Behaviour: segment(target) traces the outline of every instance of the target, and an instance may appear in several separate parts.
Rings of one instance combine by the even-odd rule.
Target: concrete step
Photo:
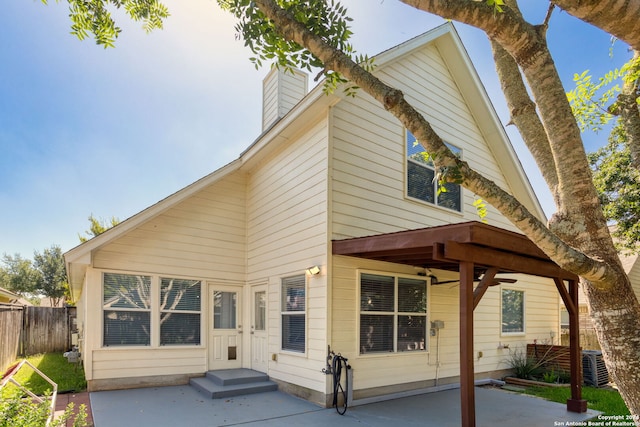
[[[217,399],[252,394],[277,390],[277,384],[269,380],[267,375],[249,370],[244,369],[240,370],[211,371],[204,377],[190,379],[190,385],[209,398]],[[230,372],[232,371],[250,371],[248,372]]]
[[[228,369],[224,370],[218,370],[208,371],[205,376],[218,385],[224,386],[229,385],[235,385],[259,382],[270,380],[267,374],[249,369]]]

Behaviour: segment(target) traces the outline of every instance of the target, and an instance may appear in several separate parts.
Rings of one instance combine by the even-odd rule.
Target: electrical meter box
[[[431,329],[444,329],[444,321],[440,320],[435,320],[431,322]]]

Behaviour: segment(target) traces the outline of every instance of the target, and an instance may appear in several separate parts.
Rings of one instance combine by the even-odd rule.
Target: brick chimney
[[[277,121],[286,115],[307,93],[307,74],[299,70],[295,69],[291,71],[287,71],[273,67],[263,81],[263,131],[267,129]]]

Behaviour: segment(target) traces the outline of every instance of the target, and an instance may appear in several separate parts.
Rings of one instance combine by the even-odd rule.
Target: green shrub
[[[12,396],[0,399],[0,427],[44,427],[50,415],[50,400],[48,397],[40,403],[33,400],[22,398],[19,393],[14,393]],[[48,425],[51,427],[64,427],[68,421],[74,416],[74,404],[70,403],[63,414],[54,420]],[[73,427],[88,427],[86,409],[85,405],[80,405],[78,412],[73,423]]]
[[[544,382],[549,383],[553,383],[558,382],[559,378],[559,376],[555,373],[554,369],[550,371],[544,372],[542,378]]]
[[[523,379],[534,379],[539,378],[542,373],[541,363],[530,357],[521,349],[516,349],[509,352],[508,362],[516,377]]]

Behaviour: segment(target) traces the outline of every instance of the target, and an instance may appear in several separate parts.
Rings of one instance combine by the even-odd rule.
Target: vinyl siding
[[[245,279],[246,238],[245,205],[245,179],[241,174],[235,173],[217,182],[97,251],[93,267],[194,277],[223,279],[241,281]]]
[[[354,372],[354,391],[377,387],[422,381],[435,380],[437,361],[440,360],[439,378],[455,377],[459,375],[459,283],[429,286],[428,321],[443,320],[445,325],[439,332],[439,340],[431,335],[428,339],[428,351],[386,354],[360,355],[359,340],[358,272],[362,270],[378,272],[382,274],[415,274],[415,270],[410,267],[349,257],[333,256],[333,285],[331,321],[332,333],[332,349],[348,358]],[[551,341],[550,331],[556,332],[554,339],[558,340],[557,327],[559,321],[558,306],[558,296],[554,293],[555,287],[552,281],[523,275],[513,275],[518,281],[514,284],[490,287],[474,312],[474,331],[475,373],[487,373],[498,370],[508,369],[508,357],[511,351],[524,348],[534,340],[542,343]],[[523,290],[525,294],[525,334],[506,336],[501,335],[501,308],[500,303],[502,286],[511,289]],[[500,344],[509,344],[509,349],[498,348]],[[480,350],[484,356],[478,358]]]
[[[174,374],[195,374],[204,372],[206,368],[206,348],[200,348],[184,349],[165,348],[147,349],[138,350],[134,349],[99,351],[93,352],[93,380],[115,378],[127,378]]]
[[[405,198],[405,180],[406,168],[404,127],[372,98],[360,92],[357,97],[345,99],[332,109],[333,129],[332,148],[333,174],[332,213],[333,239],[355,237],[479,219],[473,205],[474,195],[463,189],[463,207],[461,213]],[[427,47],[411,54],[407,58],[379,70],[382,79],[402,90],[409,101],[423,113],[444,140],[462,149],[463,159],[479,172],[491,179],[503,188],[510,189],[500,170],[499,164],[488,147],[445,64],[435,47]],[[488,207],[489,212],[487,219],[490,224],[512,230],[516,229],[492,207]]]
[[[313,390],[325,392],[325,377],[318,374],[318,367],[326,358],[326,342],[327,302],[326,289],[327,239],[327,121],[325,117],[316,123],[310,123],[308,127],[248,175],[247,195],[248,247],[247,265],[249,282],[268,281],[268,309],[269,353],[277,355],[277,361],[269,362],[269,375],[276,379],[300,385]],[[306,276],[306,326],[307,348],[304,354],[282,351],[280,327],[281,305],[281,278],[303,274],[310,265],[323,266],[324,273],[317,276]]]
[[[85,371],[89,380],[183,374],[200,374],[207,370],[207,330],[203,326],[200,346],[178,348],[170,346],[148,347],[119,349],[102,347],[102,270],[139,274],[150,274],[155,276],[186,277],[203,280],[202,285],[203,298],[207,299],[206,279],[230,282],[243,283],[246,276],[246,223],[245,178],[237,172],[224,178],[173,207],[97,251],[94,257],[94,267],[89,269],[87,276],[86,311],[95,315],[87,316],[85,326]],[[206,325],[207,304],[202,307],[202,323]],[[152,333],[157,334],[157,326],[152,328]]]

